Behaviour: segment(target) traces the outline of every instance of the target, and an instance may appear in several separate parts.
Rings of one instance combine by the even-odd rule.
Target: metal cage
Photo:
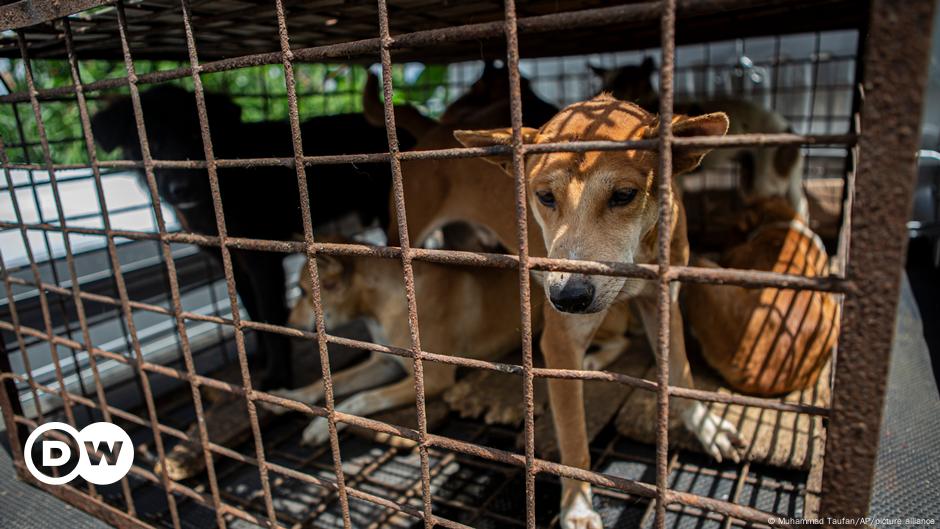
[[[867,516],[910,207],[933,2],[874,0],[869,2],[778,0],[661,1],[609,6],[596,2],[482,2],[472,7],[447,3],[436,14],[414,9],[420,2],[354,3],[331,11],[348,18],[351,32],[339,31],[323,6],[277,0],[271,5],[158,0],[38,2],[24,0],[0,6],[0,55],[21,59],[28,90],[0,96],[0,104],[30,106],[43,159],[10,162],[10,138],[1,138],[0,156],[17,221],[0,223],[0,230],[18,230],[27,252],[28,268],[12,270],[0,260],[10,319],[0,320],[0,329],[14,335],[26,376],[12,370],[6,352],[0,356],[1,402],[18,477],[117,526],[142,528],[127,477],[121,482],[123,507],[104,500],[91,483],[84,487],[42,485],[25,470],[22,443],[27,432],[45,420],[42,403],[61,404],[67,423],[76,424],[75,406],[95,410],[102,418],[150,428],[158,461],[165,461],[164,436],[186,439],[185,432],[158,420],[152,380],[154,374],[189,385],[209,487],[198,490],[136,465],[130,475],[161,487],[173,527],[182,527],[176,498],[187,498],[213,511],[208,522],[225,528],[233,518],[274,527],[282,525],[273,499],[271,475],[310,484],[336,493],[343,527],[354,527],[350,505],[365,502],[430,526],[468,527],[434,512],[431,488],[433,450],[468,455],[479,461],[524,469],[525,527],[537,527],[536,478],[548,475],[582,480],[630,497],[648,498],[657,527],[664,527],[669,506],[707,510],[729,523],[767,524],[771,514],[736,503],[739,492],[725,501],[669,488],[668,418],[671,397],[735,403],[827,418],[826,456],[810,478],[821,499],[807,511],[832,520]],[[669,241],[659,229],[659,265],[559,260],[528,255],[524,167],[526,154],[627,149],[659,150],[662,174],[670,175],[672,151],[703,146],[718,148],[762,145],[834,146],[847,151],[845,208],[839,244],[845,274],[821,278],[669,265]],[[851,129],[843,131],[677,138],[668,132],[652,140],[524,145],[521,136],[520,45],[529,57],[660,46],[660,114],[668,123],[673,113],[676,43],[702,41],[723,30],[751,36],[800,29],[811,14],[817,31],[831,27],[858,29],[859,51]],[[843,327],[834,374],[832,405],[828,409],[668,386],[669,288],[676,281],[828,291],[844,295]],[[229,249],[303,254],[354,255],[401,260],[407,295],[411,346],[403,350],[325,333],[317,267],[311,263],[318,333],[245,320],[239,308]],[[658,375],[655,381],[609,372],[538,368],[533,362],[529,285],[532,270],[554,270],[645,279],[659,283]],[[533,386],[537,378],[591,379],[656,392],[658,415],[654,483],[563,465],[535,457]],[[401,152],[392,109],[393,52],[400,60],[460,61],[483,49],[505,58],[510,80],[513,140],[509,146]],[[505,255],[414,248],[409,243],[400,161],[468,158],[495,154],[512,155],[519,254]],[[415,260],[519,270],[523,362],[519,365],[470,360],[421,349],[412,265]],[[295,63],[365,61],[376,55],[381,63],[388,150],[381,153],[335,156],[305,156],[301,135]],[[423,376],[426,361],[519,375],[525,404],[524,453],[428,432]],[[216,159],[206,111],[203,75],[262,65],[282,67],[294,156],[281,158]],[[400,248],[324,243],[314,239],[305,173],[335,162],[384,162],[392,166],[394,209],[402,238]],[[415,378],[417,428],[407,428],[335,411],[328,347],[332,343],[413,359]],[[263,241],[228,236],[216,169],[253,165],[295,168],[305,229],[303,241]],[[249,331],[271,332],[315,342],[321,360],[326,399],[324,407],[307,406],[254,389],[245,337]],[[337,422],[415,441],[420,463],[420,486],[391,501],[344,471]],[[180,79],[193,83],[205,160],[156,160],[151,157],[140,102],[141,85]],[[326,464],[315,475],[269,459],[257,410],[260,401],[329,420],[330,441]],[[154,175],[154,168],[196,168],[208,171],[219,235],[181,232],[166,223]],[[99,160],[90,127],[89,99],[104,89],[129,89],[143,156],[141,160]],[[103,176],[115,169],[144,170],[156,231],[112,229]],[[255,453],[249,456],[210,441],[206,430],[202,389],[238,394],[246,403]],[[42,108],[52,100],[76,103],[87,164],[55,164]],[[206,322],[227,330],[220,352],[233,348],[240,379],[233,383],[199,374],[190,340],[191,323]],[[59,189],[72,169],[90,169],[104,226],[80,227],[64,213]],[[214,461],[222,456],[257,468],[263,516],[233,503],[219,486]],[[168,306],[138,299],[159,293],[160,286],[141,287],[116,240],[154,244],[170,288]],[[158,314],[169,321],[184,355],[180,367],[146,359],[135,323],[142,313]],[[212,289],[214,312],[187,310],[182,300],[191,275],[211,284],[217,273],[197,257],[179,250],[181,244],[219,248],[223,261],[224,292]],[[103,237],[115,289],[82,289],[72,236]],[[146,413],[138,415],[112,405],[96,364],[105,358],[131,369]],[[36,184],[15,181],[13,171],[45,170],[57,218],[25,221],[16,191]],[[100,347],[89,332],[89,305],[110,307],[127,337],[127,355]],[[59,350],[85,353],[93,376],[93,397],[69,389]],[[37,87],[30,64],[45,58],[66,59],[71,81],[67,86]],[[34,236],[61,237],[65,268],[44,266],[30,249]],[[56,383],[42,384],[32,375],[29,350],[47,343]],[[83,81],[81,59],[123,60],[119,76]],[[15,293],[26,286],[36,290],[40,318],[21,319]],[[173,67],[137,74],[135,59],[168,58],[182,61]],[[250,22],[247,31],[277,32],[277,49],[268,50],[238,28]],[[662,179],[659,228],[668,226],[671,207],[669,178]],[[55,319],[77,322],[78,337],[55,332]],[[36,420],[20,406],[20,388],[31,394]],[[590,44],[577,38],[600,33]],[[320,19],[312,30],[296,27]],[[30,149],[21,133],[20,149]],[[551,38],[564,31],[570,40]]]

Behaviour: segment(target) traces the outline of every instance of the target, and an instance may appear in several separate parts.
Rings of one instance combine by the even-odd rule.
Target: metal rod
[[[352,528],[339,442],[337,432],[332,377],[327,343],[325,337],[325,322],[320,293],[320,282],[314,247],[314,235],[305,165],[299,162],[303,156],[303,147],[293,67],[295,56],[290,48],[287,22],[283,0],[275,0],[278,28],[278,33],[288,101],[290,127],[295,163],[307,258],[307,265],[311,280],[318,347],[320,356],[323,388],[331,451],[341,507],[343,524],[346,529]]]
[[[519,259],[520,331],[523,366],[524,437],[525,463],[526,529],[536,529],[535,477],[538,471],[535,454],[534,384],[529,259],[527,218],[528,220],[524,143],[522,135],[523,122],[519,65],[519,22],[517,18],[515,0],[504,0],[505,32],[507,51],[506,68],[508,72],[512,134],[511,142],[512,154],[512,174],[514,182],[514,200],[516,219],[516,231]]]
[[[421,468],[421,481],[425,528],[429,529],[433,528],[433,522],[427,425],[424,376],[413,269],[401,167],[393,101],[391,46],[394,41],[389,32],[389,18],[386,0],[377,0],[381,44],[380,57],[383,75],[383,105],[389,150],[391,156],[392,192],[401,248],[401,258],[408,313],[408,324],[413,361],[413,372],[416,401],[416,416],[419,434],[418,446]]]
[[[662,0],[661,29],[661,61],[660,72],[659,141],[658,194],[659,204],[657,229],[659,280],[657,294],[658,331],[656,353],[657,368],[656,433],[656,485],[655,528],[665,529],[666,509],[669,500],[668,482],[669,474],[668,448],[669,408],[670,403],[668,390],[669,376],[670,336],[672,320],[672,307],[671,282],[668,275],[671,262],[670,252],[674,229],[672,188],[673,184],[672,159],[673,134],[672,129],[673,114],[675,35],[675,0]]]
[[[920,139],[920,108],[924,97],[934,5],[933,0],[914,0],[906,2],[872,0],[863,63],[865,98],[861,116],[858,171],[855,178],[854,203],[851,211],[847,274],[857,285],[858,292],[845,298],[842,325],[823,469],[820,515],[831,520],[864,517],[868,515],[898,303],[900,292],[901,272],[908,238],[905,227],[911,205],[915,171],[915,155]]]

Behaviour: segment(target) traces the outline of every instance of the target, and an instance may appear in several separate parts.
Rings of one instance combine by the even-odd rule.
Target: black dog
[[[295,169],[284,167],[219,168],[218,177],[228,236],[273,240],[290,240],[303,232],[298,185]],[[389,221],[390,166],[384,163],[311,165],[306,170],[313,226],[317,227],[353,214],[364,227],[377,222],[384,231]],[[141,94],[141,104],[152,158],[156,160],[205,160],[194,94],[166,84]],[[218,159],[277,157],[293,157],[294,151],[288,122],[242,123],[240,107],[223,94],[206,94],[206,104],[214,155]],[[237,290],[252,320],[281,325],[287,323],[283,254],[235,249],[231,251]],[[300,125],[305,156],[388,152],[386,130],[370,125],[360,113],[311,118]],[[156,168],[154,174],[161,200],[176,210],[187,231],[211,235],[218,233],[207,170],[203,169],[178,169]],[[92,124],[96,139],[105,152],[121,147],[126,158],[141,160],[141,150],[130,98],[124,96],[93,117]],[[265,372],[261,380],[261,388],[291,387],[290,342],[283,334],[260,332],[259,343],[265,362]],[[407,132],[399,130],[402,150],[412,147],[414,140]],[[219,249],[204,248],[209,253],[220,260]]]

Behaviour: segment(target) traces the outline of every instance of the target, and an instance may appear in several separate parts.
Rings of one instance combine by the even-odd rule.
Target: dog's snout
[[[595,292],[595,287],[590,281],[583,277],[574,276],[570,278],[566,282],[551,285],[549,289],[550,299],[553,305],[559,310],[563,312],[574,313],[581,313],[586,311],[590,307],[594,300]]]

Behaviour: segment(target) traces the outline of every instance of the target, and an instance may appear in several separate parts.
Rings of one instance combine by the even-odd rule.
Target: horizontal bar
[[[706,401],[757,407],[776,410],[822,416],[828,416],[828,409],[811,405],[780,402],[776,400],[668,386],[669,393],[677,397]],[[533,368],[533,375],[539,378],[574,379],[613,382],[648,391],[655,391],[659,388],[655,382],[641,378],[613,372]],[[523,368],[519,365],[485,361],[443,354],[420,351],[419,356],[424,360],[477,369],[483,369],[516,375],[523,374]],[[414,358],[413,351],[407,349],[327,334],[326,338],[329,342],[348,347],[408,358]],[[40,330],[20,325],[19,330],[25,335],[80,351],[87,350],[80,342],[58,336],[50,337]],[[192,383],[246,396],[245,388],[198,374],[192,377]],[[188,382],[191,378],[185,371],[144,361],[141,369]],[[137,360],[113,352],[93,347],[90,353],[130,365],[137,365]],[[272,396],[262,399],[298,411],[310,410],[302,404]],[[10,323],[0,319],[0,329],[11,331],[17,329]],[[261,393],[253,390],[249,398],[260,398]],[[306,337],[317,335],[304,330]]]
[[[836,146],[850,147],[856,143],[857,136],[853,134],[808,135],[748,133],[727,135],[718,137],[702,136],[676,138],[673,148],[682,149],[706,147],[715,149],[749,147],[765,147],[783,145],[799,145],[807,147]],[[526,144],[523,149],[527,155],[561,152],[597,152],[627,150],[656,150],[659,139],[643,139],[626,141],[603,141],[599,140]],[[505,144],[486,147],[465,147],[401,152],[396,155],[400,160],[431,160],[458,159],[511,154],[511,148]],[[377,153],[306,156],[302,158],[306,166],[352,163],[388,163],[392,158],[391,153]],[[264,157],[253,158],[217,159],[216,164],[221,168],[294,167],[295,157]],[[206,160],[152,160],[153,167],[167,169],[204,169],[208,167]],[[137,160],[111,160],[98,162],[99,167],[115,169],[144,169],[144,162]],[[50,165],[33,163],[0,163],[0,167],[13,170],[48,170]],[[53,170],[73,170],[90,168],[88,164],[52,164]]]
[[[658,18],[661,2],[645,2],[617,6],[587,9],[519,18],[517,24],[520,34],[531,34],[603,26],[619,23],[650,22]],[[411,32],[392,36],[386,44],[390,50],[437,46],[444,43],[472,40],[503,38],[505,27],[503,20]],[[323,62],[332,59],[348,59],[352,57],[373,54],[378,55],[383,44],[382,38],[375,38],[290,50],[287,59],[292,61]],[[125,87],[129,80],[139,84],[159,83],[193,76],[192,67],[180,67],[173,69],[139,75],[101,80],[81,85],[86,92]],[[242,56],[203,63],[197,69],[197,73],[213,73],[242,68],[282,63],[285,58],[281,52],[270,52]],[[719,12],[725,9],[741,5],[740,0],[711,0],[705,3],[698,0],[679,1],[678,11],[686,17],[705,12]],[[72,94],[72,85],[35,91],[38,100],[47,100]],[[31,101],[28,93],[20,92],[1,96],[0,103]],[[768,0],[763,3],[785,5],[790,2],[782,0]]]
[[[378,54],[383,46],[383,40],[377,37],[362,40],[290,50],[285,58],[282,52],[253,54],[203,63],[197,69],[197,73],[212,73],[241,68],[282,63],[286,59],[290,61],[322,62],[329,59],[344,59],[359,55]],[[565,29],[605,25],[618,21],[651,20],[655,18],[659,2],[585,10],[530,17],[519,20],[519,31],[534,33],[554,31],[561,27]],[[385,44],[391,49],[398,49],[433,46],[448,42],[502,37],[504,26],[503,21],[494,21],[413,32],[394,36]],[[129,77],[122,77],[102,80],[82,85],[85,92],[124,87],[130,81],[140,84],[163,82],[193,76],[192,67],[180,67],[174,69]],[[40,100],[71,94],[73,87],[67,86],[36,91],[35,96]],[[0,96],[0,102],[21,102],[30,101],[29,93],[16,93]]]
[[[757,407],[785,412],[802,413],[824,417],[828,417],[829,412],[828,408],[805,404],[784,402],[770,399],[673,386],[668,386],[667,390],[670,395],[680,398],[727,404]],[[590,371],[559,369],[533,368],[533,374],[537,377],[543,378],[566,379],[595,380],[619,383],[647,391],[656,392],[659,385],[654,381],[607,371]]]
[[[651,498],[656,497],[656,489],[653,485],[639,481],[595,472],[537,459],[536,472],[589,482],[596,485],[623,491],[630,494]],[[748,521],[763,523],[773,514],[742,506],[689,493],[669,490],[669,501],[689,506],[702,508]],[[518,466],[526,466],[523,456],[511,452],[428,433],[428,443],[439,448],[454,451],[495,462]],[[336,421],[374,431],[408,439],[416,442],[420,441],[420,434],[415,430],[336,411]],[[256,392],[250,397],[256,400],[284,406],[290,409],[319,416],[326,416],[326,410],[317,406],[311,406],[263,392]],[[312,476],[266,461],[268,469],[312,484],[335,489],[335,482]],[[242,463],[257,466],[257,459],[209,441],[209,448],[215,453],[232,458]],[[149,421],[109,405],[112,414],[141,426],[149,425]],[[208,497],[171,481],[173,492],[199,495],[198,501],[211,501]],[[160,431],[183,440],[190,440],[184,432],[159,423]],[[93,400],[70,393],[78,403],[96,409],[100,408]],[[0,380],[11,378],[25,383],[28,378],[13,373],[0,373]],[[353,488],[347,486],[350,495],[371,502],[375,497],[366,493],[359,495],[352,493]],[[408,507],[400,510],[419,518],[423,516],[418,510],[410,511]],[[59,391],[40,385],[37,389],[58,395]],[[137,474],[143,473],[152,476],[154,482],[159,483],[158,477],[143,469],[138,469]],[[22,417],[23,422],[36,426],[36,422]],[[386,505],[382,499],[381,505],[394,509],[397,504]]]
[[[752,270],[707,268],[669,265],[666,272],[668,281],[737,285],[752,288],[783,288],[841,293],[852,293],[856,288],[851,282],[838,276],[811,277]],[[658,265],[532,257],[529,264],[532,271],[556,271],[651,280],[658,279]],[[39,230],[78,234],[117,237],[138,240],[162,240],[211,247],[220,247],[219,237],[183,232],[168,233],[162,237],[159,233],[93,228],[75,228],[43,223],[14,223],[0,220],[0,229],[16,229]],[[430,249],[411,249],[411,259],[436,263],[501,268],[518,268],[518,257],[513,255]],[[323,254],[386,258],[401,258],[401,249],[397,247],[384,247],[356,244],[314,243],[312,251]],[[229,237],[227,243],[228,248],[286,253],[307,253],[306,243],[297,241],[277,241]]]

